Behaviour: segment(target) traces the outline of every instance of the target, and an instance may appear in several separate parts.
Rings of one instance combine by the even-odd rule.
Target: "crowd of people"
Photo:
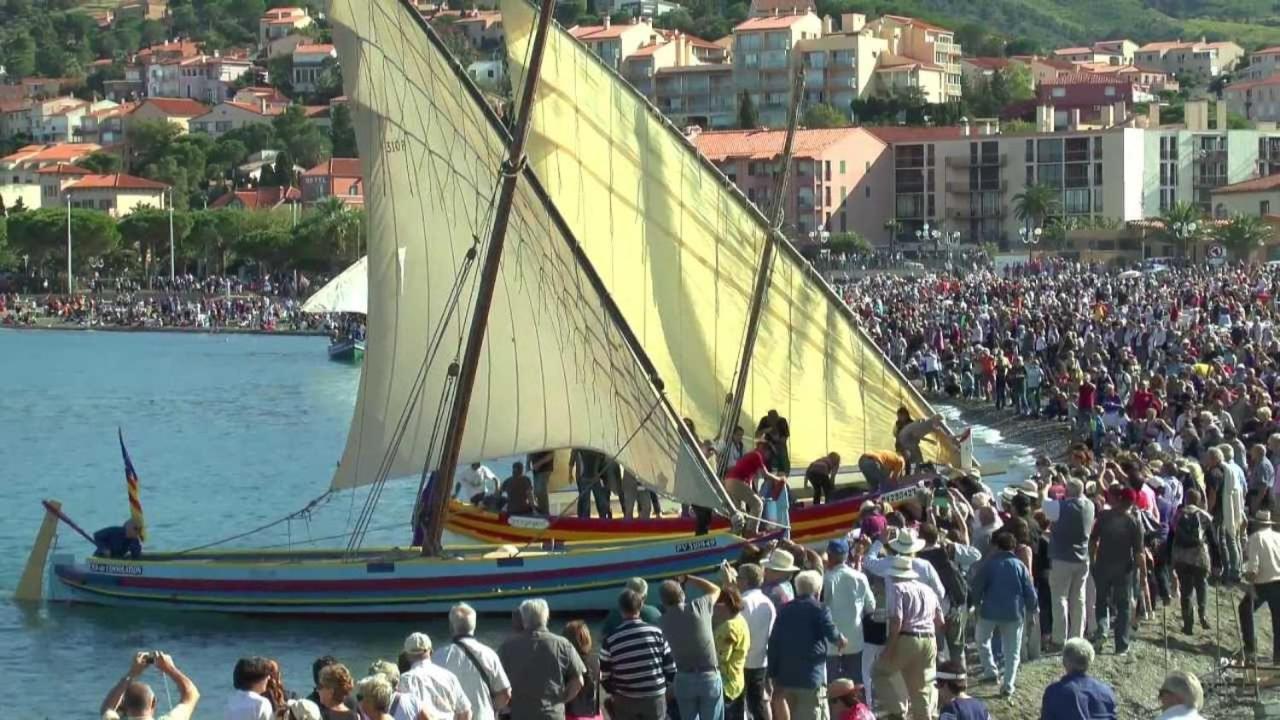
[[[92,295],[23,297],[15,295],[0,296],[0,323],[11,326],[33,326],[39,324],[72,325],[82,327],[114,327],[144,329],[171,328],[202,329],[241,329],[268,332],[288,330],[299,331],[330,332],[339,325],[328,316],[301,312],[302,302],[292,298],[282,298],[265,295],[211,296],[192,296],[173,294],[123,292],[109,297]]]

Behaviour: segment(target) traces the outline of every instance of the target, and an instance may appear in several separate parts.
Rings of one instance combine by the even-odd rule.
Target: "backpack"
[[[1179,516],[1174,529],[1173,538],[1174,546],[1180,548],[1198,548],[1202,543],[1202,537],[1200,513],[1195,511],[1185,511]]]
[[[953,607],[962,607],[967,605],[969,593],[969,586],[968,579],[959,567],[954,556],[954,552],[950,547],[940,546],[919,552],[918,556],[931,564],[934,568]]]

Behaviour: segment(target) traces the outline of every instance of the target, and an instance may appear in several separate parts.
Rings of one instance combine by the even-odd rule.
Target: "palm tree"
[[[349,247],[348,243],[357,238],[361,224],[361,216],[338,197],[329,196],[317,204],[316,209],[317,226],[322,237],[330,241],[330,246],[335,250],[335,254],[341,265],[349,264],[358,258],[358,247]]]
[[[1059,214],[1061,208],[1060,191],[1052,186],[1040,184],[1029,185],[1023,192],[1013,196],[1014,209],[1016,217],[1023,222],[1025,226],[1043,228],[1047,218]]]
[[[1187,258],[1191,242],[1203,238],[1207,233],[1208,228],[1202,212],[1198,206],[1188,202],[1174,202],[1165,212],[1160,219],[1164,227],[1164,235],[1177,246],[1182,257]]]
[[[1236,259],[1247,260],[1252,251],[1263,246],[1273,233],[1272,227],[1255,216],[1236,214],[1224,223],[1215,228],[1213,235],[1214,239],[1225,247]]]

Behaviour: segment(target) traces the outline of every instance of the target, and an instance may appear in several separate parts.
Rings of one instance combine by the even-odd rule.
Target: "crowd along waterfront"
[[[66,513],[90,529],[123,521],[129,515],[115,427],[121,426],[141,480],[152,548],[183,549],[264,524],[304,505],[331,474],[347,430],[360,372],[324,359],[324,338],[202,334],[5,331],[0,331],[0,355],[6,359],[4,391],[0,395],[0,459],[4,463],[9,516],[0,527],[0,592],[11,595],[42,514],[39,501],[47,496],[64,499]],[[314,657],[332,652],[356,669],[379,657],[394,657],[406,633],[417,628],[444,638],[444,620],[392,621],[288,619],[124,611],[55,605],[35,610],[7,602],[0,605],[0,673],[23,691],[13,698],[16,717],[35,717],[65,708],[94,708],[138,648],[169,651],[217,707],[237,657],[262,652],[280,659],[291,686],[308,687],[307,671]],[[305,522],[298,521],[244,542],[281,545],[345,532],[365,490],[338,494]],[[372,543],[407,543],[414,482],[388,483]],[[975,451],[979,460],[1013,459],[1010,472],[992,480],[997,486],[1023,478],[1031,458],[1027,449],[1004,445],[997,432],[975,427]],[[482,639],[500,639],[509,624],[503,617],[483,617],[479,628]],[[63,532],[60,543],[82,542]]]

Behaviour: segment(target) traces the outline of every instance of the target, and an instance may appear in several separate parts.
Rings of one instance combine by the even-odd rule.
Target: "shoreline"
[[[177,333],[217,335],[223,334],[276,336],[290,336],[294,337],[311,336],[328,337],[323,330],[265,330],[254,328],[234,328],[230,327],[210,328],[171,326],[148,327],[104,325],[90,326],[68,323],[55,325],[38,324],[34,325],[12,325],[0,324],[0,330],[23,331],[107,332],[130,333]]]
[[[1016,414],[1009,410],[997,410],[989,402],[925,395],[931,404],[951,407],[958,411],[961,419],[968,427],[978,425],[1000,432],[1003,443],[1024,446],[1035,455],[1045,455],[1055,461],[1063,458],[1072,442],[1070,433],[1072,425],[1066,422],[1046,420],[1042,418],[1030,419]]]

